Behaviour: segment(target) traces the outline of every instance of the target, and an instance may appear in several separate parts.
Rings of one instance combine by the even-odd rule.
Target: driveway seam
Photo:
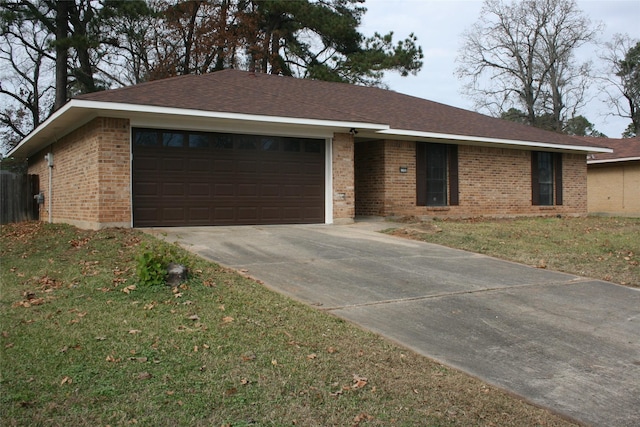
[[[407,302],[419,301],[454,296],[476,294],[504,291],[508,289],[516,289],[566,285],[592,281],[593,279],[577,276],[569,280],[560,282],[555,281],[547,283],[534,283],[512,286],[507,288],[503,287],[496,287],[445,293],[423,296],[403,298],[377,301],[333,307],[322,307],[317,304],[310,304],[322,311],[335,311],[353,308],[366,307],[389,304]]]

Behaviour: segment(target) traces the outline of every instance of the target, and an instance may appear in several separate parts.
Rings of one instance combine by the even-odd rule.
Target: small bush
[[[167,268],[171,262],[185,264],[187,259],[186,255],[179,253],[179,247],[166,244],[158,244],[154,245],[148,245],[144,247],[142,252],[136,257],[136,271],[139,283],[148,286],[159,286],[166,284]]]

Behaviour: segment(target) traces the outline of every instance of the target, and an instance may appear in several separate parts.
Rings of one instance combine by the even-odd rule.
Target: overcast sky
[[[418,38],[418,44],[422,47],[425,57],[422,71],[416,76],[401,77],[396,73],[386,73],[385,82],[391,90],[466,109],[473,109],[473,103],[461,93],[462,82],[453,74],[456,67],[455,61],[461,42],[461,33],[478,20],[482,4],[482,0],[366,0],[365,5],[367,9],[361,29],[365,35],[372,35],[375,31],[385,34],[390,31],[394,31],[394,41],[405,39],[412,31]],[[606,28],[599,38],[603,41],[611,41],[615,33],[627,34],[633,38],[640,39],[640,0],[577,0],[579,8],[594,22],[602,22]],[[630,121],[625,119],[606,117],[608,109],[600,99],[593,99],[582,113],[590,121],[595,124],[596,129],[613,138],[619,138]],[[595,46],[580,51],[580,57],[590,57],[596,66],[598,60]]]

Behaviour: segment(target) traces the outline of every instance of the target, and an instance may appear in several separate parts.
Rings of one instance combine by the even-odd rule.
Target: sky
[[[464,83],[455,76],[456,59],[462,40],[461,34],[479,19],[482,0],[366,0],[364,5],[367,9],[362,21],[361,32],[369,37],[376,31],[383,34],[393,31],[395,41],[404,39],[411,33],[415,34],[424,54],[422,70],[415,76],[402,77],[397,73],[386,73],[384,81],[390,90],[473,111],[473,102],[460,92]],[[605,28],[598,38],[604,42],[611,41],[616,33],[627,34],[635,39],[640,39],[640,0],[577,0],[578,7],[594,22],[602,22]],[[601,132],[612,138],[619,138],[631,120],[606,116],[610,110],[602,100],[595,97],[581,113]],[[578,58],[592,59],[595,66],[602,66],[598,62],[597,47],[591,46],[580,49]],[[593,91],[592,96],[598,95]]]

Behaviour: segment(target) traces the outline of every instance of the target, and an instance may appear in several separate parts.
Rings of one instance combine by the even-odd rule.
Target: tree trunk
[[[70,2],[66,0],[60,0],[56,2],[56,43],[55,47],[56,55],[56,93],[54,107],[54,111],[59,109],[67,102],[67,93],[68,73],[67,69],[68,49],[68,15]]]

